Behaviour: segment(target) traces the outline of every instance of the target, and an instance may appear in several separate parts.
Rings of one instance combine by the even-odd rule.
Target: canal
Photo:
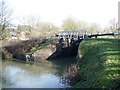
[[[3,84],[0,87],[5,88],[64,88],[71,87],[68,80],[65,78],[67,74],[66,72],[70,65],[75,63],[75,58],[65,58],[63,59],[59,59],[47,61],[48,60],[44,60],[41,62],[37,63],[27,64],[22,62],[12,61],[7,61],[0,62],[0,69],[2,73],[0,75],[0,84]]]

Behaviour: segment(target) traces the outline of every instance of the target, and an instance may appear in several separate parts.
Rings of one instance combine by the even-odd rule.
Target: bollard
[[[35,56],[32,52],[32,54],[27,54],[26,57],[26,62],[34,61]]]
[[[26,57],[26,62],[29,62],[30,58],[30,55],[27,54]]]

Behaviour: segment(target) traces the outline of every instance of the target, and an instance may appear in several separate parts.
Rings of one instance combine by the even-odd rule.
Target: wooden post
[[[83,40],[84,38],[84,33],[83,35]]]
[[[28,64],[30,57],[29,55],[26,55],[26,61]]]

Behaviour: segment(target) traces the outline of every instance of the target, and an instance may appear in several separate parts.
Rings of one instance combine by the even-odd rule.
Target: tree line
[[[27,38],[28,37],[32,37],[37,36],[35,37],[44,36],[49,37],[55,34],[56,33],[57,33],[64,30],[73,30],[84,29],[86,30],[88,34],[92,34],[102,32],[106,33],[107,32],[112,32],[116,31],[117,23],[114,18],[110,22],[110,26],[109,26],[106,28],[102,29],[100,25],[96,23],[93,23],[89,24],[79,20],[75,19],[71,17],[69,17],[63,20],[62,25],[59,27],[53,23],[51,22],[42,21],[40,17],[38,16],[30,16],[22,17],[22,25],[19,25],[15,28],[11,28],[11,26],[12,22],[11,24],[12,11],[13,11],[9,6],[5,0],[1,0],[0,3],[0,37],[1,35],[0,39],[3,39],[4,40],[5,38],[9,38],[10,34],[11,31],[18,32],[16,33],[24,32]]]

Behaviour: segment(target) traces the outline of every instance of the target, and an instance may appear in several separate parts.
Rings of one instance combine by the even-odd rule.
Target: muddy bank
[[[55,47],[53,44],[52,46],[48,39],[39,38],[35,38],[35,39],[28,40],[16,43],[15,44],[15,41],[13,45],[4,46],[1,48],[2,58],[3,59],[10,59],[14,58],[22,60],[26,60],[26,53],[33,53],[35,54],[37,59],[44,59],[50,55],[50,54],[54,52],[55,48]],[[39,50],[36,49],[38,48]],[[44,48],[45,47],[47,48]]]
[[[38,39],[33,39],[29,40],[14,44],[14,45],[7,46],[3,47],[2,54],[2,58],[5,59],[11,59],[13,58],[22,60],[27,61],[35,61],[48,60],[57,58],[72,57],[76,57],[78,53],[78,50],[79,44],[82,40],[83,39],[78,40],[74,40],[73,42],[68,43],[66,39],[66,41],[59,39],[61,40],[53,39],[42,39],[36,38]]]
[[[51,45],[46,45],[45,47],[41,49],[36,51],[36,52],[33,53],[35,57],[34,61],[38,61],[45,60],[50,56],[56,51],[56,45],[49,44]]]

